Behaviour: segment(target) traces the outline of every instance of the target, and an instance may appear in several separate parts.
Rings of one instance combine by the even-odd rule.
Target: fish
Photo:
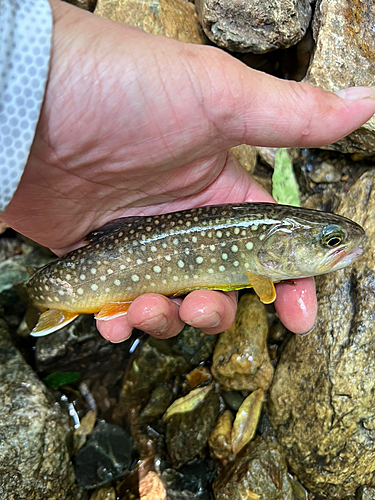
[[[268,203],[241,203],[207,206],[159,215],[125,217],[111,221],[101,228],[90,233],[85,240],[86,245],[73,251],[34,272],[26,286],[31,301],[42,313],[36,326],[30,333],[34,336],[48,335],[68,324],[81,314],[95,314],[97,320],[108,320],[126,314],[133,300],[144,293],[155,292],[170,297],[181,296],[197,289],[229,291],[252,287],[263,303],[272,303],[276,297],[274,283],[323,274],[346,267],[363,254],[365,233],[361,226],[342,216],[298,207]]]

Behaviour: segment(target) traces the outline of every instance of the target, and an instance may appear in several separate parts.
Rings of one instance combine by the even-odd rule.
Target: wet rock
[[[246,398],[237,412],[233,425],[231,437],[233,454],[236,455],[252,440],[255,434],[259,421],[263,403],[264,401],[264,393],[261,389],[257,389]]]
[[[123,381],[119,402],[114,411],[113,416],[116,422],[120,423],[126,418],[130,408],[143,405],[145,400],[148,400],[153,389],[159,384],[167,382],[185,373],[193,367],[205,361],[211,356],[217,339],[216,336],[205,335],[196,328],[186,326],[178,336],[171,339],[160,340],[162,339],[149,338],[140,346],[129,365]]]
[[[271,382],[273,374],[273,368],[270,362],[267,346],[267,336],[268,328],[266,311],[264,306],[254,294],[245,294],[240,299],[235,321],[231,328],[220,335],[214,350],[212,372],[215,378],[226,387],[235,390],[247,390],[252,391],[258,388],[267,390]]]
[[[252,52],[257,54],[271,51],[280,48],[286,48],[295,44],[303,38],[309,24],[311,16],[311,7],[309,1],[297,0],[267,0],[262,2],[251,0],[239,0],[235,2],[228,0],[222,0],[218,2],[213,0],[197,0],[197,7],[199,18],[205,32],[209,39],[222,48],[236,52]]]
[[[228,410],[227,410],[222,413],[218,419],[214,429],[212,431],[209,438],[209,444],[211,453],[218,459],[225,459],[229,457],[232,453],[232,426],[234,418],[232,413]]]
[[[375,498],[375,488],[364,486],[358,489],[355,496],[355,500],[374,500]]]
[[[144,400],[148,400],[152,391],[157,385],[168,381],[172,378],[189,370],[189,364],[182,355],[178,355],[173,352],[173,347],[176,343],[175,339],[160,340],[152,338],[148,338],[140,348],[129,365],[128,369],[123,381],[121,392],[118,404],[114,410],[113,417],[117,423],[122,423],[127,418],[130,408],[143,405]]]
[[[132,439],[121,427],[101,421],[97,426],[92,433],[87,443],[74,457],[74,467],[77,483],[82,487],[88,489],[102,485],[122,476],[129,469],[134,457],[134,451]]]
[[[115,489],[111,487],[104,487],[106,488],[102,488],[98,489],[91,495],[90,500],[116,500],[116,497],[117,498]]]
[[[208,383],[212,381],[212,375],[209,368],[205,366],[198,366],[192,370],[192,371],[185,375],[186,380],[188,383],[190,388],[193,389],[203,384]]]
[[[222,471],[213,483],[213,487],[215,500],[242,500],[245,498],[249,499],[276,500],[294,500],[292,485],[289,478],[285,459],[280,448],[275,441],[268,440],[259,436],[252,442],[248,445],[241,456],[236,458],[235,462],[230,462]]]
[[[0,263],[0,293],[12,287],[16,284],[21,282],[26,281],[31,277],[27,270],[29,266],[37,268],[43,266],[52,260],[51,256],[45,254],[39,250],[29,251],[30,247],[23,245],[25,251],[20,255],[15,255],[5,260]]]
[[[44,374],[60,371],[77,371],[83,376],[101,377],[103,373],[111,372],[113,379],[111,383],[115,384],[117,378],[123,374],[123,368],[126,359],[129,355],[129,348],[136,339],[132,338],[120,344],[113,344],[104,339],[97,330],[93,315],[81,315],[69,325],[51,335],[38,338],[36,343],[35,358],[37,371]]]
[[[167,495],[163,483],[161,479],[157,473],[153,471],[149,471],[146,476],[141,478],[139,482],[139,495],[142,500],[167,500]]]
[[[253,173],[256,166],[257,160],[257,150],[255,147],[244,144],[231,148],[231,152],[240,163],[245,169],[245,170],[251,174]]]
[[[68,417],[54,401],[47,389],[28,366],[11,342],[4,321],[0,320],[0,483],[0,497],[9,500],[77,500],[87,498],[75,484],[73,468],[70,461],[66,442],[69,431]]]
[[[316,166],[309,174],[309,176],[313,182],[318,183],[335,183],[341,181],[341,174],[331,163],[327,162],[322,162],[321,164]]]
[[[314,55],[304,81],[330,91],[335,91],[354,86],[375,86],[375,42],[373,29],[375,17],[372,0],[363,0],[359,3],[346,0],[337,3],[330,0],[320,0],[315,11],[313,26],[313,31],[316,44]],[[345,138],[330,146],[330,148],[345,152],[362,152],[366,154],[375,154],[375,120],[373,116],[367,123]]]
[[[188,43],[202,44],[206,42],[206,39],[199,23],[194,4],[180,0],[151,0],[140,2],[132,0],[120,0],[114,1],[98,0],[96,8],[94,13],[101,17],[129,24],[140,28],[146,32],[151,34],[164,36]]]
[[[150,399],[147,404],[143,409],[141,413],[139,418],[138,423],[152,422],[155,418],[160,417],[164,414],[170,404],[171,400],[171,392],[169,387],[163,384],[156,386],[154,390],[152,391]]]
[[[181,467],[179,470],[171,469],[164,470],[161,477],[164,484],[167,490],[167,496],[168,500],[211,500],[211,493],[210,495],[212,481],[215,476],[215,472],[208,468],[205,462],[199,460],[195,460],[190,463]]]
[[[190,411],[175,414],[168,420],[166,432],[166,443],[169,455],[171,460],[174,465],[186,464],[195,458],[204,456],[209,436],[214,426],[219,409],[219,398],[215,393],[210,393],[201,404]]]
[[[284,450],[291,468],[305,487],[327,499],[341,498],[347,495],[353,495],[359,486],[374,483],[375,459],[373,449],[375,434],[375,414],[373,400],[375,388],[375,352],[373,348],[375,286],[375,171],[371,170],[363,175],[348,192],[339,209],[339,213],[353,219],[365,228],[368,238],[365,255],[350,268],[320,277],[317,281],[318,303],[318,318],[316,327],[312,333],[305,337],[291,337],[281,357],[270,392],[270,420],[276,431],[278,440]]]

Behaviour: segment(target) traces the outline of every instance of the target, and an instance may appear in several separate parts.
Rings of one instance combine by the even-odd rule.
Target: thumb
[[[205,86],[206,91],[202,101],[206,103],[206,111],[212,123],[219,128],[218,133],[230,143],[245,143],[260,146],[287,147],[293,146],[306,147],[318,147],[332,143],[349,134],[371,118],[375,111],[375,89],[367,87],[355,87],[341,91],[337,94],[323,90],[308,84],[282,80],[249,68],[232,57],[220,51],[210,48],[211,57],[209,73],[211,87]]]

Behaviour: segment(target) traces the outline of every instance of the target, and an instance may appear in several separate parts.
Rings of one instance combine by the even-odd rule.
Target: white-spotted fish
[[[196,289],[233,290],[252,287],[264,303],[272,303],[276,296],[273,283],[322,274],[348,266],[363,253],[361,246],[365,237],[363,229],[352,221],[337,215],[306,209],[266,203],[246,203],[240,204],[209,206],[160,215],[117,219],[88,235],[87,245],[71,252],[35,272],[26,285],[33,303],[43,312],[32,334],[36,336],[48,334],[67,324],[80,314],[96,313],[96,319],[105,320],[126,314],[130,303],[141,294],[155,292],[168,296],[182,295]]]

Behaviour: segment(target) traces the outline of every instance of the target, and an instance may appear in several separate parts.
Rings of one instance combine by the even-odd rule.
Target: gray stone
[[[318,318],[316,327],[312,333],[305,337],[292,336],[284,351],[276,370],[270,393],[270,420],[276,431],[278,441],[283,448],[291,468],[303,485],[326,499],[342,498],[346,495],[354,495],[359,486],[375,484],[375,458],[374,454],[375,422],[374,394],[375,390],[375,359],[374,340],[375,318],[374,310],[375,296],[375,169],[363,175],[350,189],[339,208],[339,213],[356,221],[364,227],[368,238],[365,255],[350,268],[320,277],[317,281],[318,303]]]
[[[337,91],[346,87],[361,86],[375,86],[375,39],[374,34],[375,12],[372,0],[364,0],[360,2],[349,0],[336,1],[328,0],[320,0],[315,11],[313,26],[314,37],[316,42],[315,52],[304,81],[330,91]],[[375,117],[372,117],[369,121],[353,133],[328,147],[346,153],[358,152],[368,154],[375,154]]]
[[[219,46],[228,50],[238,52],[252,52],[258,54],[281,48],[286,48],[294,45],[303,38],[311,19],[311,8],[309,0],[265,0],[261,3],[257,0],[197,0],[196,4],[200,20],[204,30],[209,39]]]
[[[76,485],[67,447],[67,436],[69,432],[68,417],[54,401],[47,389],[34,373],[11,342],[5,323],[0,319],[0,498],[5,500],[82,500],[86,497]]]

